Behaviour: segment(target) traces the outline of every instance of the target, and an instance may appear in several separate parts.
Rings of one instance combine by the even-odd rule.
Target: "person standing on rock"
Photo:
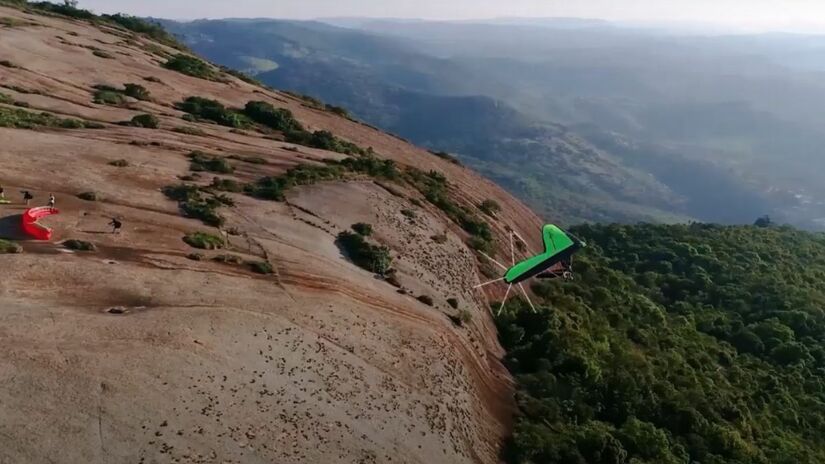
[[[56,200],[54,195],[50,193],[48,203],[48,207],[52,210],[54,210],[55,206],[55,202]]]
[[[22,191],[23,199],[25,203],[26,206],[28,206],[31,200],[35,198],[34,197],[29,191]]]
[[[122,226],[122,222],[115,218],[112,218],[111,222],[108,224],[113,227],[112,234],[119,234],[121,230]]]

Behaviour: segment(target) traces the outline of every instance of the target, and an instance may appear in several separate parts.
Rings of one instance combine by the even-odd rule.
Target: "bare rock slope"
[[[204,188],[215,176],[248,184],[297,166],[350,156],[287,143],[282,134],[252,126],[240,130],[200,121],[185,121],[175,104],[193,95],[216,100],[233,109],[257,99],[291,111],[308,131],[326,130],[406,169],[441,172],[449,183],[449,198],[491,224],[496,246],[504,251],[506,225],[528,234],[540,223],[526,207],[475,173],[395,138],[286,94],[265,89],[213,69],[219,80],[200,79],[161,66],[178,51],[109,23],[77,20],[0,7],[0,174],[10,205],[0,205],[0,236],[18,240],[24,252],[0,257],[0,462],[27,463],[214,463],[495,463],[501,441],[508,432],[512,393],[484,296],[471,288],[483,278],[477,256],[467,245],[467,232],[407,181],[379,180],[360,173],[288,189],[285,201],[270,201],[239,193],[221,193],[229,243],[225,250],[194,250],[181,239],[196,230],[220,236],[218,230],[184,214],[163,188],[183,184]],[[360,221],[374,226],[370,241],[390,248],[395,286],[352,263],[336,245],[336,236]],[[53,192],[61,213],[43,220],[55,233],[49,244],[24,240],[18,229],[21,190],[30,190],[39,205]],[[148,100],[130,98],[108,105],[94,102],[95,86],[121,87],[136,82],[151,92]],[[193,175],[187,155],[196,149],[233,165],[233,173]],[[120,124],[142,113],[158,117],[157,130]],[[19,119],[44,112],[69,122],[20,124]],[[93,243],[95,252],[71,252],[61,243],[69,238]],[[488,198],[503,206],[495,218],[483,215],[476,206]],[[109,234],[112,216],[124,222],[121,234]],[[271,266],[272,273],[254,273],[248,262]],[[82,192],[96,192],[97,202],[77,198]],[[229,263],[212,260],[217,255],[232,255]],[[418,300],[423,294],[432,298],[432,307]],[[465,324],[457,323],[459,311],[464,311]]]

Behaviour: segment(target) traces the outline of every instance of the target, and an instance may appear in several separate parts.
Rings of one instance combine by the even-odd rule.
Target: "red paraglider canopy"
[[[22,216],[22,230],[28,235],[37,240],[50,240],[52,235],[52,230],[36,222],[41,218],[55,214],[59,214],[59,210],[48,207],[38,207],[26,210]]]

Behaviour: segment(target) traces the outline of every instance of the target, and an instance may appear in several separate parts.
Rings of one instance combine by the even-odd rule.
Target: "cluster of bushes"
[[[198,219],[210,226],[219,227],[225,223],[225,219],[217,212],[218,208],[225,205],[225,202],[215,196],[202,191],[198,186],[182,184],[181,185],[165,187],[163,191],[167,197],[178,202],[181,211],[186,217]]]
[[[458,165],[461,165],[461,162],[456,158],[448,153],[444,151],[432,151],[431,149],[430,153],[438,157],[448,161],[451,163]]]
[[[135,127],[147,128],[152,129],[157,129],[160,123],[159,119],[155,116],[150,114],[143,114],[133,117],[130,121],[122,123],[124,125]]]
[[[223,248],[225,244],[223,238],[203,232],[193,232],[195,233],[190,233],[183,237],[183,241],[190,246],[194,248],[209,250],[213,250]]]
[[[486,199],[478,206],[481,211],[489,216],[494,217],[501,211],[501,206],[494,200],[490,199]]]
[[[420,191],[429,202],[440,209],[453,221],[460,226],[471,236],[468,244],[474,249],[486,252],[491,251],[493,244],[493,236],[492,231],[488,223],[478,217],[470,211],[454,202],[449,196],[449,183],[443,174],[433,171],[426,173],[412,168],[407,170],[406,175],[407,180]]]
[[[329,131],[320,130],[315,132],[301,131],[286,132],[285,136],[287,142],[344,154],[353,155],[365,155],[369,152],[353,143],[345,141],[336,137]]]
[[[234,167],[224,158],[210,155],[200,151],[193,151],[188,156],[190,160],[190,170],[196,172],[201,172],[205,171],[223,174],[230,174],[234,172]]]
[[[236,265],[244,265],[251,271],[259,274],[268,275],[274,273],[274,269],[270,263],[263,261],[246,261],[237,255],[224,254],[213,257],[212,261],[218,262],[223,264]],[[204,257],[200,256],[195,260],[200,260]]]
[[[218,81],[220,77],[219,73],[209,64],[200,59],[190,55],[179,53],[170,58],[163,65],[165,68],[179,72],[186,75],[212,81]]]
[[[281,108],[275,108],[272,104],[262,101],[249,101],[244,108],[244,114],[250,119],[268,128],[286,133],[297,132],[304,132],[304,128],[294,117],[290,110]]]
[[[125,96],[131,97],[139,100],[146,101],[150,100],[150,91],[141,85],[132,83],[126,83],[122,89],[106,85],[98,85],[94,86],[95,91],[94,96],[94,102],[99,104],[120,105],[125,102]]]
[[[39,127],[49,127],[56,128],[77,129],[86,128],[95,129],[103,127],[100,123],[90,122],[69,118],[61,118],[46,112],[36,113],[21,109],[0,107],[0,127],[26,129],[33,129]]]
[[[293,187],[303,185],[310,185],[320,181],[326,181],[342,179],[345,171],[339,166],[332,164],[325,165],[301,165],[291,168],[281,175],[262,178],[255,183],[247,185],[244,190],[248,195],[262,199],[276,201],[283,201],[285,198],[285,191]]]
[[[504,457],[511,463],[713,463],[720,464],[825,463],[825,394],[825,313],[825,241],[822,236],[782,227],[730,227],[696,224],[689,225],[581,226],[570,230],[591,245],[576,258],[576,282],[537,282],[532,288],[541,300],[536,314],[524,303],[512,302],[496,321],[502,344],[508,351],[505,362],[517,381],[520,415]]]
[[[181,50],[185,50],[187,48],[177,40],[174,36],[169,33],[159,24],[151,22],[132,16],[119,14],[113,15],[101,15],[103,19],[116,24],[126,29],[143,35],[165,45]]]
[[[63,242],[63,246],[68,249],[75,251],[88,252],[93,252],[97,250],[97,247],[93,243],[86,241],[74,239],[70,239]]]
[[[374,245],[370,243],[360,234],[347,231],[339,233],[337,240],[337,244],[356,265],[371,272],[381,275],[386,275],[390,268],[392,261],[389,249],[384,246]]]
[[[0,239],[0,254],[15,254],[22,253],[23,250],[21,246],[15,243],[6,240]]]
[[[224,126],[235,128],[242,128],[250,126],[250,121],[242,114],[237,111],[226,107],[221,103],[215,100],[194,96],[188,98],[182,102],[175,104],[176,108],[189,114],[194,117],[194,121],[204,120],[211,121]]]

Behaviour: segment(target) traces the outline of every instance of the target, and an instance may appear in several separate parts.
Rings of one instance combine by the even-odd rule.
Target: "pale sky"
[[[628,21],[700,22],[716,25],[726,25],[738,29],[789,30],[809,30],[825,28],[825,0],[80,0],[80,6],[101,13],[123,12],[135,15],[176,19],[261,17],[306,19],[329,17],[367,17],[445,19],[475,19],[505,17],[576,17]]]

